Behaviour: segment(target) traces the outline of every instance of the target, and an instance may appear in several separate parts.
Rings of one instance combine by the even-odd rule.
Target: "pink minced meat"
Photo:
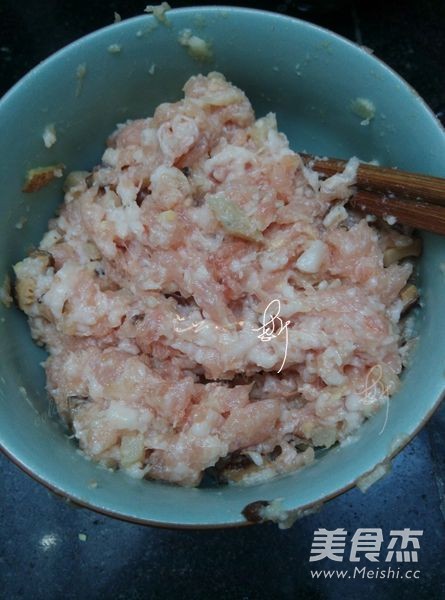
[[[62,417],[71,424],[83,452],[106,466],[126,468],[133,476],[152,478],[190,486],[198,485],[205,470],[234,452],[251,458],[259,478],[291,471],[313,460],[313,448],[343,440],[380,407],[396,387],[401,367],[399,294],[411,274],[411,264],[382,265],[385,248],[411,243],[411,239],[383,225],[379,229],[343,207],[354,185],[356,161],[352,160],[343,174],[324,180],[303,165],[299,155],[291,151],[272,114],[256,121],[247,96],[217,73],[193,77],[184,86],[184,100],[159,105],[152,117],[121,124],[109,140],[101,165],[89,173],[72,174],[59,217],[51,221],[38,251],[15,266],[20,304],[29,317],[33,338],[48,349],[47,388]],[[263,314],[269,302],[280,300],[280,317],[287,326],[288,344],[285,362],[286,329],[262,336]],[[371,371],[380,368],[378,385],[368,385]]]

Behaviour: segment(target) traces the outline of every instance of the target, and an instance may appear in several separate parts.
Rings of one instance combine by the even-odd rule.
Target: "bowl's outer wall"
[[[183,84],[190,75],[217,69],[247,92],[259,116],[271,111],[277,112],[279,128],[287,134],[293,149],[347,158],[353,155],[410,170],[445,176],[445,135],[432,114],[413,90],[388,68],[360,48],[315,26],[277,15],[241,9],[200,8],[169,12],[171,27],[157,25],[153,17],[139,17],[95,32],[54,55],[25,77],[0,103],[0,162],[1,198],[0,275],[38,243],[62,196],[60,179],[32,196],[19,191],[27,168],[63,162],[68,170],[89,169],[99,161],[107,137],[119,121],[150,115],[158,103],[180,99]],[[0,368],[1,446],[41,479],[79,501],[128,518],[183,526],[231,524],[244,521],[240,512],[247,503],[260,499],[283,498],[284,508],[295,509],[333,494],[379,463],[417,428],[436,403],[444,388],[445,350],[445,311],[441,309],[445,288],[445,276],[439,268],[445,258],[444,241],[428,234],[420,268],[424,307],[418,322],[420,337],[411,366],[404,375],[402,388],[390,403],[387,425],[380,434],[385,418],[384,410],[362,427],[356,442],[327,452],[322,458],[298,474],[250,488],[181,489],[157,483],[133,480],[120,473],[111,473],[84,459],[63,432],[57,418],[49,411],[41,365],[46,353],[32,344],[26,320],[16,308],[1,309],[0,346],[2,357]],[[187,26],[212,43],[214,61],[198,64],[177,42],[178,31]],[[376,104],[376,117],[365,127],[350,108],[356,97],[366,97]],[[55,123],[58,141],[50,150],[44,147],[41,134],[48,123]],[[76,68],[84,63],[87,71],[81,86],[76,78]],[[113,55],[106,50],[110,44],[121,44],[121,52]],[[14,227],[22,217],[28,219],[21,230]],[[154,63],[154,75],[148,72]]]

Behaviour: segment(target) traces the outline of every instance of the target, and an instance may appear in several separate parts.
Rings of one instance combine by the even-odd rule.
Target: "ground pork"
[[[100,165],[91,172],[69,175],[64,203],[37,250],[15,266],[17,300],[29,318],[33,338],[48,349],[49,357],[45,364],[48,392],[87,456],[107,466],[125,468],[130,474],[190,486],[198,485],[207,469],[221,464],[238,479],[257,480],[293,470],[313,460],[315,447],[327,447],[344,439],[380,407],[396,389],[401,368],[400,294],[413,270],[408,261],[384,267],[383,256],[387,248],[411,243],[410,238],[383,224],[379,226],[344,208],[354,185],[357,161],[351,160],[343,175],[326,180],[303,165],[299,155],[291,150],[272,113],[257,120],[245,94],[216,73],[189,78],[180,101],[161,104],[151,117],[122,123],[110,137]],[[231,459],[244,468],[229,469]]]

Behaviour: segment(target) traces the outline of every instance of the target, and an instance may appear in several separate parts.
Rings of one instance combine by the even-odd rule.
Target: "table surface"
[[[355,598],[376,594],[379,600],[398,598],[445,598],[443,564],[445,553],[445,455],[444,451],[445,411],[443,406],[423,430],[393,462],[392,471],[365,494],[355,489],[331,501],[318,513],[303,518],[290,529],[283,531],[271,524],[240,529],[209,531],[177,531],[144,527],[118,521],[68,504],[25,475],[4,457],[0,455],[0,599],[87,598],[93,599],[186,598],[255,599],[269,598],[292,599],[320,599]],[[229,2],[233,5],[255,6],[290,14],[320,24],[370,48],[414,86],[436,112],[445,110],[445,2],[441,0],[406,1],[401,3],[392,0],[304,2],[285,0],[281,2]],[[0,5],[0,95],[27,71],[51,53],[75,39],[112,21],[114,10],[126,18],[139,14],[145,3],[135,1],[68,0],[24,1],[4,0]],[[309,556],[314,530],[321,527],[328,529],[345,528],[350,536],[359,528],[382,528],[386,540],[391,530],[407,528],[423,531],[416,568],[420,570],[420,579],[313,579],[310,569],[343,567],[341,563],[309,563]],[[174,2],[176,7],[192,3]]]

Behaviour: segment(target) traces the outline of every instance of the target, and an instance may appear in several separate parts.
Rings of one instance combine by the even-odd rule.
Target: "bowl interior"
[[[409,170],[445,176],[445,136],[437,121],[415,92],[386,66],[352,43],[307,23],[260,11],[217,7],[169,11],[169,28],[146,15],[102,29],[62,50],[27,75],[0,103],[0,178],[3,190],[1,198],[0,277],[38,242],[62,197],[60,180],[34,195],[24,195],[20,189],[27,168],[63,162],[69,170],[88,169],[98,163],[107,137],[119,121],[149,115],[159,103],[180,98],[182,85],[193,74],[217,70],[246,91],[259,116],[271,111],[276,112],[280,129],[286,133],[293,149],[341,157],[356,156]],[[384,410],[363,425],[354,443],[331,449],[306,469],[287,477],[249,488],[182,489],[158,483],[133,480],[121,473],[111,473],[82,458],[48,407],[43,369],[44,351],[32,343],[25,317],[16,309],[0,308],[0,348],[2,355],[0,370],[0,443],[7,452],[40,479],[84,504],[124,517],[146,522],[194,526],[228,525],[243,522],[242,507],[255,500],[282,498],[284,509],[297,509],[337,492],[374,467],[416,430],[436,404],[444,388],[445,344],[437,335],[445,329],[445,314],[439,303],[445,292],[445,276],[439,268],[445,260],[445,244],[438,236],[424,235],[424,254],[420,261],[420,281],[424,305],[417,322],[419,340],[410,367],[404,374],[402,388],[390,403],[386,427]],[[212,44],[213,60],[199,63],[177,41],[179,32],[186,27]],[[369,98],[376,107],[376,116],[367,127],[351,109],[351,102],[358,97]],[[58,141],[51,149],[44,148],[41,134],[48,123],[55,123]],[[119,54],[107,51],[111,43],[122,46]],[[76,76],[79,65],[86,65],[83,81]]]

